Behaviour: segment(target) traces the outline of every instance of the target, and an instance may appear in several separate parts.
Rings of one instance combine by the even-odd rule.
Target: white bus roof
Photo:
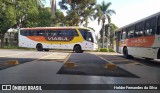
[[[90,28],[82,27],[71,26],[69,27],[38,27],[26,28],[20,28],[21,30],[24,29],[28,30],[35,29],[76,29],[74,28],[83,29],[88,29]]]
[[[147,19],[158,16],[160,15],[160,12],[159,12],[157,13],[156,13],[147,17],[146,17],[142,19],[129,24],[119,28],[114,31],[117,31],[122,30],[122,29],[132,25],[146,20]]]

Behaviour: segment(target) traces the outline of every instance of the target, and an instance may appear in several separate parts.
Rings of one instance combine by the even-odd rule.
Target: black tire
[[[43,47],[42,44],[37,44],[36,48],[38,52],[39,51],[43,51]]]
[[[160,59],[160,48],[157,54],[157,59]]]
[[[154,60],[155,59],[149,58],[145,58],[145,60],[150,61]]]
[[[80,46],[78,45],[77,44],[74,48],[74,51],[77,53],[82,53],[83,52]]]
[[[128,51],[127,47],[124,47],[123,52],[123,56],[128,59],[133,59],[134,57],[130,55],[128,55]]]
[[[44,51],[49,51],[49,49],[44,49]]]
[[[128,56],[128,51],[126,47],[124,47],[123,50],[123,55],[126,59]]]

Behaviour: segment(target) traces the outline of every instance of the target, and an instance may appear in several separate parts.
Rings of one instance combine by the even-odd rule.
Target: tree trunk
[[[109,49],[108,45],[110,45],[110,27],[108,27],[108,31],[107,38],[107,49]]]
[[[3,48],[4,46],[4,35],[3,33],[0,39],[1,41],[1,46],[0,47]]]
[[[103,27],[102,36],[102,48],[104,48],[104,40],[105,30],[105,26],[103,22],[103,26],[101,27]]]

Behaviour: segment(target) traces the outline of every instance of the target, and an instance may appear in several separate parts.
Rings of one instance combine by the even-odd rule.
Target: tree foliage
[[[65,17],[62,11],[58,9],[57,8],[55,15],[52,20],[54,25],[57,26],[64,25],[64,24],[66,21]]]
[[[4,35],[9,28],[26,27],[31,25],[32,27],[34,26],[38,26],[40,23],[42,27],[42,23],[45,24],[46,26],[46,21],[45,23],[43,19],[43,23],[41,20],[41,19],[46,18],[50,18],[49,15],[46,13],[48,9],[45,9],[43,6],[43,2],[46,0],[0,0],[0,8],[1,6],[0,11],[0,36],[1,46],[2,48],[3,44]],[[48,16],[44,15],[43,12],[47,14]],[[30,24],[33,23],[32,25]]]
[[[111,2],[106,3],[104,0],[101,4],[97,4],[96,7],[96,11],[97,11],[95,15],[94,16],[95,19],[98,19],[98,26],[101,22],[102,24],[102,30],[103,28],[102,32],[99,32],[103,35],[101,35],[102,37],[102,48],[104,48],[104,38],[105,38],[103,33],[105,33],[104,30],[105,26],[104,28],[106,21],[107,18],[108,23],[111,23],[111,17],[109,17],[113,14],[115,14],[115,11],[111,9],[109,9],[111,5]],[[108,36],[107,37],[108,39]]]
[[[113,46],[114,36],[114,31],[119,28],[113,23],[108,23],[110,24],[106,24],[105,27],[105,39],[104,39],[106,43],[108,38],[111,46],[112,44]],[[100,33],[101,39],[100,37],[99,41],[102,42],[102,38],[103,28],[102,30],[101,28]]]
[[[65,0],[61,0],[59,3],[60,8],[67,11],[66,14],[67,12],[66,20],[68,24],[68,25],[73,26],[77,26],[81,24],[84,24],[85,27],[89,26],[88,25],[88,21],[89,17],[91,19],[93,17],[95,9],[96,1],[97,0],[82,0],[84,1],[80,0],[70,0],[71,1],[70,3],[68,2],[69,0]]]
[[[94,17],[96,19],[97,17],[98,21],[98,24],[103,23],[101,24],[105,24],[107,18],[108,23],[112,22],[111,21],[110,15],[111,17],[111,15],[116,13],[114,10],[110,9],[109,9],[112,4],[111,3],[111,2],[106,3],[104,0],[101,4],[97,4],[96,7],[97,12],[96,13]]]
[[[22,22],[22,26],[25,27],[47,27],[51,25],[51,20],[52,22],[51,18],[52,19],[51,9],[49,7],[43,8],[45,7],[40,7],[39,10],[39,12],[35,14],[34,13],[28,14],[28,17],[27,15],[25,21]]]
[[[1,48],[3,44],[4,36],[5,32],[13,25],[16,23],[16,17],[14,11],[14,7],[11,0],[0,0],[0,8],[1,6],[0,11],[1,11],[0,14],[0,34]]]

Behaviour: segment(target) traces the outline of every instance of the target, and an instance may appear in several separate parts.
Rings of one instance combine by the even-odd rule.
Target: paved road
[[[97,53],[88,53],[78,54],[70,52],[63,52],[65,51],[57,52],[58,51],[44,52],[31,51],[21,50],[0,50],[0,65],[7,61],[9,59],[15,59],[19,60],[22,64],[0,70],[0,84],[160,84],[160,72],[159,74],[160,68],[160,64],[158,63],[154,63],[150,62],[149,64],[144,62],[141,62],[141,60],[129,60],[125,59],[119,55],[115,54]],[[63,68],[64,64],[64,61],[68,62],[69,61],[74,62],[81,65],[77,65],[77,67],[83,66],[83,63],[88,65],[89,67],[90,62],[93,70],[94,68],[93,72],[97,70],[93,67],[98,68],[102,66],[101,70],[104,70],[103,66],[101,65],[107,63],[108,60],[111,61],[116,64],[119,68],[137,76],[139,77],[134,78],[136,77],[127,77],[119,76],[121,77],[109,76],[92,75],[72,74],[66,74],[68,73],[61,74],[57,73]],[[55,90],[51,91],[29,91],[29,93],[76,93],[74,92],[81,93],[98,93],[96,92],[103,93],[133,93],[137,92],[142,93],[159,93],[159,91],[152,90],[148,91],[138,90],[134,90],[130,91],[126,90],[115,90],[117,91],[109,90],[101,90],[97,91],[93,90],[87,91],[81,90],[77,91],[65,90]],[[13,91],[9,92],[10,91],[1,92],[0,90],[0,93],[16,93],[18,92],[17,91]],[[26,91],[20,91],[17,93],[24,93],[22,92],[26,93]],[[100,62],[100,66],[95,66],[95,64],[99,65]]]

